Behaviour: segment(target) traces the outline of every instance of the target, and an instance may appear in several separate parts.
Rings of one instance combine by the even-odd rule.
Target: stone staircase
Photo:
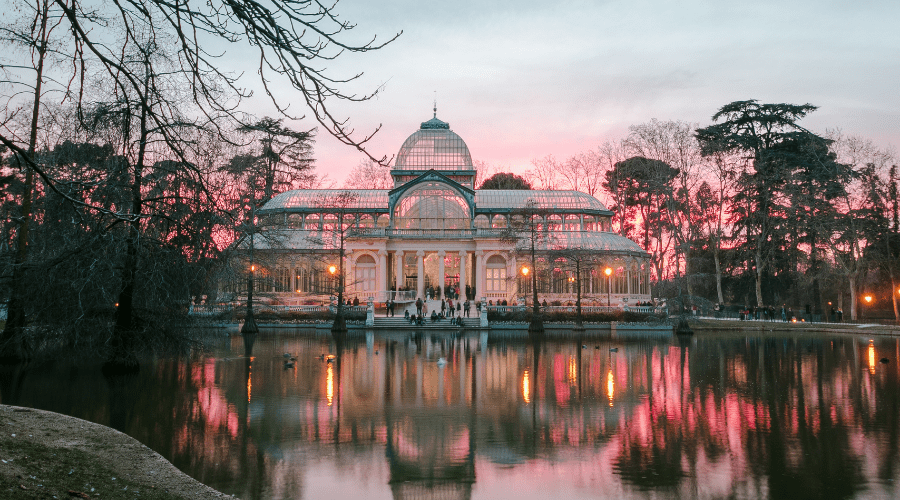
[[[426,316],[426,324],[422,326],[411,325],[405,318],[404,311],[407,310],[413,315],[416,311],[415,303],[411,303],[405,307],[401,308],[399,303],[394,317],[375,316],[373,325],[377,328],[393,329],[440,328],[457,328],[457,326],[451,325],[449,318],[442,319],[432,323],[430,319],[430,313],[432,310],[440,312],[440,300],[430,300],[426,302],[426,306],[428,313]],[[470,317],[466,318],[463,316],[462,326],[466,328],[478,328],[480,325],[480,320],[477,309],[473,306],[470,310]],[[464,311],[460,312],[464,315]]]

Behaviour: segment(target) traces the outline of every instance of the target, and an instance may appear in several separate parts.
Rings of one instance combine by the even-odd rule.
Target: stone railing
[[[506,229],[482,228],[448,229],[410,229],[388,228],[353,228],[348,231],[348,236],[353,237],[373,237],[396,238],[419,239],[452,239],[482,237],[499,237],[506,233]]]

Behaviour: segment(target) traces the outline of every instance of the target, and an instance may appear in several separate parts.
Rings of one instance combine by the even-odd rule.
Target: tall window
[[[507,287],[506,280],[507,276],[506,261],[501,255],[494,255],[487,260],[486,267],[486,284],[487,292],[507,292]]]
[[[291,291],[290,286],[291,286],[290,279],[291,274],[289,268],[282,268],[280,267],[275,269],[273,278],[274,292],[287,292]]]
[[[375,259],[370,255],[363,255],[356,261],[354,282],[356,291],[372,291],[376,290],[375,278],[376,266]]]

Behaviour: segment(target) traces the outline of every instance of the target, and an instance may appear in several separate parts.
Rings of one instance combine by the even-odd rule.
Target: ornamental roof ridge
[[[450,128],[448,123],[436,118],[436,114],[433,118],[425,122],[421,122],[420,129],[424,130],[431,129],[445,129],[449,130]]]

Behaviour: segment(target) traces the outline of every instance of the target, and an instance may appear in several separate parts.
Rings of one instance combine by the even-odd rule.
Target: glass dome
[[[460,137],[449,129],[449,124],[440,120],[435,117],[421,124],[420,129],[407,138],[399,150],[394,165],[393,170],[451,170],[455,171],[466,170],[474,170],[470,153],[466,144]]]

